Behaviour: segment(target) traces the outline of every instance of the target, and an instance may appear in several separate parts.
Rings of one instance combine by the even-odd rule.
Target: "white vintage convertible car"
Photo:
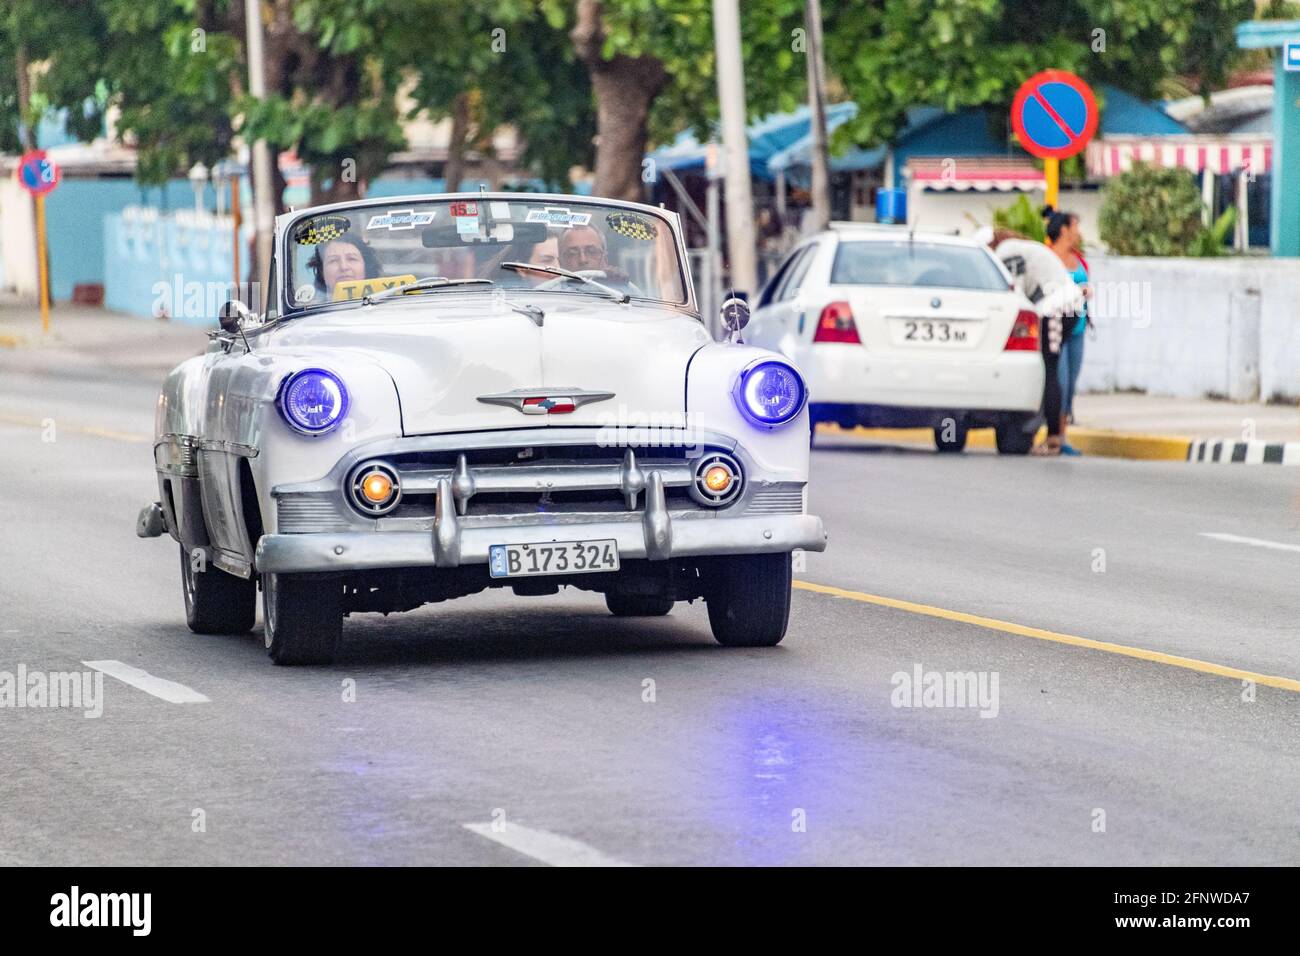
[[[737,342],[749,311],[738,299],[723,307],[729,342],[714,342],[697,309],[678,217],[655,207],[577,197],[482,193],[372,200],[305,209],[277,219],[274,263],[263,315],[229,302],[207,350],[169,373],[158,400],[154,451],[160,498],[141,511],[136,533],[178,541],[187,624],[194,633],[239,633],[253,628],[260,583],[266,648],[277,664],[329,662],[339,646],[345,614],[400,611],[502,585],[521,595],[552,594],[562,585],[601,592],[615,616],[664,615],[676,601],[705,599],[715,639],[728,646],[771,646],[783,639],[790,611],[792,550],[824,550],[823,522],[807,512],[809,426],[804,378],[786,358]]]

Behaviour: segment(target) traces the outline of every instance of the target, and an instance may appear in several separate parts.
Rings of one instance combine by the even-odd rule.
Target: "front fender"
[[[809,422],[807,406],[791,422],[771,428],[756,425],[740,411],[733,398],[733,391],[743,369],[756,360],[767,358],[786,359],[774,352],[751,346],[726,343],[714,343],[697,350],[686,373],[688,424],[699,429],[716,431],[735,436],[771,480],[807,482],[809,472]]]
[[[276,527],[276,510],[272,491],[276,485],[321,479],[347,451],[358,444],[402,435],[402,424],[397,392],[391,376],[378,363],[353,355],[309,349],[281,350],[259,349],[217,364],[209,373],[201,434],[205,441],[225,443],[222,450],[235,457],[246,457],[253,477],[265,532],[272,533]],[[349,396],[347,417],[337,428],[322,436],[307,436],[289,427],[276,407],[280,386],[289,375],[305,367],[324,367],[341,377]]]

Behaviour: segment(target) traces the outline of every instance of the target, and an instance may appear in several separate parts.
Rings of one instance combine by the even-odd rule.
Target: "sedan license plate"
[[[978,324],[967,321],[940,319],[899,319],[891,320],[891,337],[895,345],[923,345],[959,348],[975,346],[978,338]]]
[[[489,565],[491,577],[496,578],[572,573],[606,572],[620,570],[616,539],[601,539],[590,541],[552,542],[529,544],[503,544],[489,546]]]

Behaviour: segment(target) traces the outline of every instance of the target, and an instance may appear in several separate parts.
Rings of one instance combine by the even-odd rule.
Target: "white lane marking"
[[[152,675],[143,670],[116,660],[82,661],[85,666],[100,671],[125,683],[171,703],[199,703],[210,702],[208,697],[182,684]]]
[[[1201,536],[1230,543],[1242,544],[1277,550],[1300,552],[1300,545],[1272,541],[1223,533],[1199,532]]]
[[[635,865],[608,856],[596,849],[573,839],[546,831],[524,827],[513,823],[499,822],[495,823],[466,823],[464,828],[525,855],[556,867],[629,867]]]

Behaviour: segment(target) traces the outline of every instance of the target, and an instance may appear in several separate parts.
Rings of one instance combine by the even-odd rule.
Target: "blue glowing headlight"
[[[299,371],[289,376],[281,386],[278,403],[282,416],[291,427],[306,434],[321,435],[333,429],[344,419],[348,404],[348,396],[345,386],[339,377],[324,369],[311,368]]]
[[[741,373],[735,391],[735,399],[742,412],[756,424],[769,427],[785,424],[798,416],[807,399],[807,389],[799,373],[787,363],[773,360],[764,360],[751,365]]]

